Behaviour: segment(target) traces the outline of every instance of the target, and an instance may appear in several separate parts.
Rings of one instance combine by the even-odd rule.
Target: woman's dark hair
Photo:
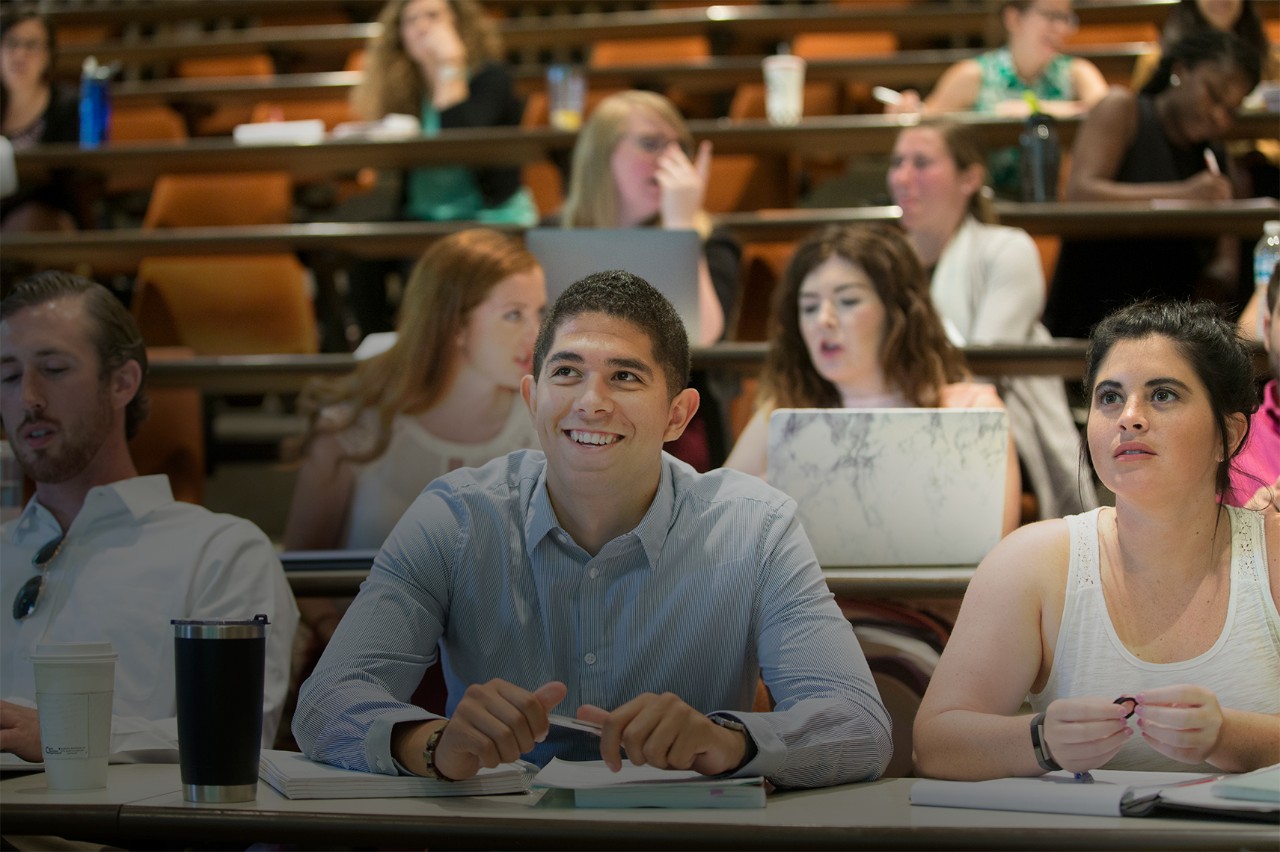
[[[1156,95],[1170,87],[1175,65],[1192,68],[1205,63],[1228,61],[1245,76],[1248,89],[1252,90],[1260,80],[1262,57],[1248,44],[1234,34],[1208,29],[1188,34],[1165,50],[1155,71],[1142,90],[1143,94]]]
[[[1214,29],[1201,11],[1197,0],[1182,0],[1169,13],[1161,34],[1161,42],[1166,45],[1171,45],[1192,33]],[[1240,14],[1231,31],[1243,41],[1257,51],[1260,57],[1267,57],[1270,47],[1263,25],[1254,4],[1254,0],[1243,0]]]
[[[1100,366],[1117,342],[1159,336],[1167,338],[1186,360],[1206,389],[1221,444],[1222,458],[1214,487],[1219,495],[1227,493],[1230,486],[1231,461],[1248,440],[1248,420],[1258,405],[1254,366],[1248,346],[1238,334],[1235,324],[1225,318],[1218,307],[1209,302],[1159,302],[1147,300],[1120,308],[1103,319],[1093,329],[1086,357],[1084,391],[1092,406]],[[1229,446],[1227,419],[1236,414],[1246,415],[1245,431],[1234,450]],[[1087,460],[1092,464],[1087,440],[1082,447]]]
[[[884,306],[885,326],[880,362],[888,383],[917,407],[939,407],[944,386],[969,379],[961,353],[947,338],[943,322],[931,299],[928,279],[905,233],[895,225],[830,225],[810,235],[798,245],[775,292],[770,323],[769,348],[761,376],[761,403],[773,407],[841,407],[840,391],[819,373],[812,361],[799,324],[799,301],[802,285],[811,272],[835,256],[863,269]]]
[[[46,34],[48,61],[43,76],[46,83],[51,82],[56,60],[56,26],[52,20],[35,12],[24,12],[0,19],[0,41],[14,26],[33,20],[38,21],[44,29]],[[7,108],[9,100],[9,92],[0,79],[0,120],[2,120]]]

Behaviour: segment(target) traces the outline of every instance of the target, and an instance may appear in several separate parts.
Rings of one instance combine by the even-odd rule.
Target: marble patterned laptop
[[[771,414],[768,445],[768,482],[798,500],[801,521],[823,567],[959,565],[977,564],[998,541],[1001,533],[1009,435],[1007,415],[1002,409],[778,409]]]

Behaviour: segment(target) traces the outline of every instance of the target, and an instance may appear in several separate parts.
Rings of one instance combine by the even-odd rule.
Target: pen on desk
[[[1210,173],[1215,176],[1221,176],[1221,172],[1219,164],[1215,154],[1210,148],[1206,147],[1203,151],[1204,160]]]
[[[883,104],[888,105],[897,105],[901,103],[902,99],[902,94],[892,89],[882,86],[876,86],[872,88],[872,95],[874,99]]]
[[[558,714],[548,714],[548,720],[550,725],[574,730],[599,736],[601,735],[602,728],[599,724],[577,719]]]

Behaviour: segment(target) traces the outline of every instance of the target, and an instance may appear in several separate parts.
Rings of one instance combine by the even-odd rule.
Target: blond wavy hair
[[[582,227],[619,228],[619,200],[617,187],[612,174],[611,159],[615,149],[625,134],[627,119],[635,110],[643,111],[671,127],[675,132],[681,146],[687,151],[693,151],[693,139],[680,112],[670,100],[657,93],[640,90],[628,90],[607,97],[598,104],[578,134],[573,152],[568,194],[562,210],[562,226],[567,228]],[[704,239],[711,232],[710,220],[705,211],[700,211],[695,220],[695,228]]]

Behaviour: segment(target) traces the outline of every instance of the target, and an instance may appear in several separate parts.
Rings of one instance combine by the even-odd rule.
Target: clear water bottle
[[[1027,119],[1020,137],[1021,196],[1023,201],[1034,202],[1056,201],[1061,154],[1060,143],[1055,119],[1051,116],[1036,110],[1033,105],[1033,112]]]
[[[1269,284],[1273,271],[1280,260],[1280,219],[1265,222],[1263,236],[1256,245],[1254,253],[1254,283],[1256,288],[1265,288]]]
[[[108,85],[111,74],[111,67],[98,64],[96,57],[90,56],[85,59],[82,68],[79,107],[80,129],[80,143],[82,147],[96,147],[106,140],[109,123],[110,106]]]

